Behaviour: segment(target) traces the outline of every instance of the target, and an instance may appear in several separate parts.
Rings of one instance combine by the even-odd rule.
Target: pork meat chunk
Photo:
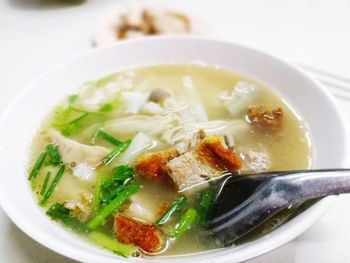
[[[194,157],[192,153],[186,153],[173,159],[166,164],[168,174],[173,181],[177,187],[179,191],[183,191],[195,186],[206,183],[206,179],[213,173],[216,172],[208,166],[199,161]]]
[[[197,145],[193,150],[171,160],[166,163],[167,172],[169,176],[173,181],[177,187],[179,191],[185,191],[196,186],[204,186],[207,180],[217,176],[226,171],[235,171],[241,168],[241,162],[239,158],[232,150],[228,148],[221,136],[208,136],[198,143]]]

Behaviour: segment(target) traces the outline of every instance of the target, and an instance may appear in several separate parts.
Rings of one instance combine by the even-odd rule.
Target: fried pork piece
[[[156,152],[142,157],[137,161],[135,165],[135,169],[139,175],[140,175],[148,179],[163,179],[167,178],[167,172],[166,163],[179,155],[176,149],[175,148],[172,148]]]
[[[248,110],[248,117],[251,123],[254,124],[258,124],[264,126],[279,126],[283,116],[283,109],[279,107],[272,110],[268,110],[266,107],[260,106],[250,106]]]
[[[218,173],[225,171],[233,171],[238,170],[241,166],[241,162],[238,156],[231,150],[227,146],[221,136],[209,136],[200,141],[193,150],[171,160],[166,165],[169,177],[173,180],[179,191],[184,191],[196,186],[196,187],[205,186],[206,180],[217,175]]]
[[[155,225],[146,225],[129,219],[120,215],[115,215],[115,231],[116,237],[120,242],[129,244],[133,244],[137,246],[143,250],[147,252],[156,252],[159,248],[161,246],[162,240],[160,232]]]
[[[230,149],[226,145],[221,136],[208,136],[201,141],[194,150],[199,159],[213,168],[219,171],[232,171],[237,170],[241,168],[241,162],[238,156]]]

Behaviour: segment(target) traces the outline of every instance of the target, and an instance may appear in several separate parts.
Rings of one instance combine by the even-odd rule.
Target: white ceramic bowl
[[[45,115],[63,96],[72,92],[82,83],[126,67],[159,63],[201,61],[247,75],[267,84],[283,97],[296,111],[306,124],[309,129],[314,152],[313,167],[321,168],[344,167],[347,155],[347,143],[346,126],[330,94],[316,81],[307,76],[294,66],[262,52],[238,45],[219,41],[192,38],[170,37],[166,38],[150,38],[125,42],[92,51],[61,64],[42,76],[20,94],[2,116],[0,122],[0,158],[1,162],[0,185],[0,201],[4,210],[17,226],[38,242],[57,252],[80,261],[89,262],[130,262],[134,260],[144,262],[237,262],[257,256],[275,248],[293,239],[309,227],[327,210],[333,198],[324,199],[295,218],[264,237],[243,245],[211,252],[177,258],[124,259],[84,242],[58,225],[51,222],[35,202],[27,180],[25,165],[28,152],[28,145],[35,130]]]

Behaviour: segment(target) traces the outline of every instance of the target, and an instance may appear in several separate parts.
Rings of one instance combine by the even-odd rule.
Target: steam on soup
[[[29,170],[29,179],[39,204],[44,208],[48,216],[100,246],[124,256],[170,255],[191,253],[219,248],[220,244],[205,229],[206,219],[213,201],[212,183],[229,170],[238,173],[309,168],[310,162],[310,151],[306,133],[301,122],[289,107],[269,89],[254,81],[221,69],[195,65],[158,65],[122,71],[95,81],[84,83],[78,92],[68,97],[51,112],[35,135],[31,147],[31,158]]]

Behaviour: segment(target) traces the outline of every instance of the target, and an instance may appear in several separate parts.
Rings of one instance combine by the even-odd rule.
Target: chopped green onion
[[[104,104],[100,107],[99,111],[102,112],[109,112],[113,110],[113,105],[109,103],[105,103],[107,104]]]
[[[131,183],[123,187],[125,188],[109,203],[109,204],[102,208],[100,212],[91,220],[89,221],[87,225],[89,229],[93,230],[97,228],[101,225],[103,224],[107,217],[108,217],[112,214],[126,201],[130,198],[130,196],[137,192],[139,190],[139,186],[137,184]]]
[[[61,163],[61,157],[58,151],[58,146],[53,144],[49,144],[46,146],[46,150],[48,154],[49,159],[49,163],[53,165],[57,165]]]
[[[208,191],[203,191],[205,192],[201,192],[200,197],[200,202],[199,206],[200,206],[198,214],[197,221],[199,224],[204,225],[211,206],[213,201],[213,195],[212,193]]]
[[[130,145],[131,141],[132,140],[127,140],[119,145],[113,150],[112,151],[108,156],[103,159],[102,163],[105,165],[107,165],[115,158],[121,153],[126,150],[129,145]]]
[[[179,239],[180,238],[189,230],[191,226],[195,221],[197,216],[197,212],[195,209],[191,208],[190,208],[186,210],[186,211],[182,216],[179,222],[173,231],[169,234],[171,238],[175,239]]]
[[[96,142],[96,140],[98,136],[98,134],[101,128],[101,125],[98,125],[96,129],[94,131],[90,139],[90,144],[94,145]]]
[[[38,174],[45,160],[47,153],[48,152],[42,152],[39,156],[32,170],[31,171],[29,176],[28,179],[30,181],[34,180]]]
[[[85,224],[78,219],[70,215],[70,210],[66,208],[61,204],[57,203],[55,203],[47,210],[46,214],[51,217],[51,218],[60,222],[67,227],[77,232],[84,233],[88,232],[89,231]]]
[[[116,240],[111,238],[106,235],[99,232],[92,232],[88,234],[88,238],[95,243],[110,250],[111,250],[117,254],[126,257],[132,256],[137,250],[138,249],[134,246],[128,244],[124,244],[119,242]]]
[[[69,124],[73,124],[79,122],[83,119],[87,117],[90,113],[89,112],[85,112],[77,118],[75,119],[70,122],[69,123]]]
[[[95,188],[95,191],[92,202],[92,209],[91,214],[94,215],[98,210],[100,205],[101,197],[101,188],[103,180],[102,175],[100,174],[97,175],[97,180]]]
[[[43,184],[41,188],[40,195],[43,196],[46,190],[47,185],[51,175],[51,173],[52,172],[48,171],[44,180]]]
[[[51,184],[49,188],[45,194],[44,195],[43,199],[40,201],[40,205],[45,205],[52,194],[54,190],[61,178],[63,174],[65,169],[65,165],[61,165],[61,166]]]
[[[185,196],[181,196],[175,200],[170,207],[156,222],[157,225],[162,225],[166,223],[174,212],[182,208],[185,203],[187,199]]]
[[[84,119],[90,115],[90,113],[88,112],[86,112],[84,113],[75,119],[68,123],[64,125],[62,129],[61,128],[61,133],[66,136],[69,136],[73,134],[80,128],[81,122]]]
[[[112,136],[105,132],[101,130],[100,129],[97,133],[97,136],[107,141],[116,146],[118,146],[122,144],[123,142],[120,141],[116,139]]]
[[[72,94],[74,95],[70,95],[68,98],[68,100],[69,104],[73,104],[78,98],[79,96],[76,94]]]

